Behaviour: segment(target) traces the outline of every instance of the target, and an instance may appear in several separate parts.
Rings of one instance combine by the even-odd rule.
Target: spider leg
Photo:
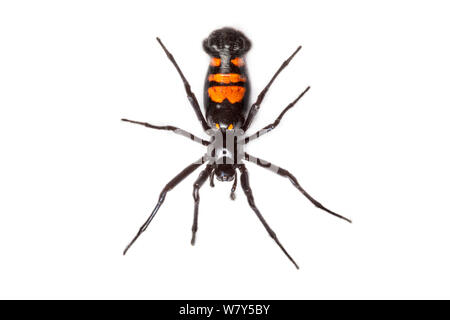
[[[276,119],[274,122],[257,131],[256,133],[245,138],[245,143],[247,143],[258,138],[267,133],[271,131],[278,126],[286,112],[294,106],[303,96],[310,89],[309,85],[302,93],[285,108]]]
[[[237,174],[235,174],[234,180],[230,195],[231,200],[235,200],[236,198],[235,191],[237,187]]]
[[[240,165],[239,168],[241,175],[240,179],[242,188],[248,200],[249,205],[253,210],[269,234],[272,239],[274,240],[284,253],[295,266],[298,270],[299,269],[298,265],[294,260],[288,253],[282,245],[278,239],[274,231],[270,227],[265,220],[259,211],[255,204],[251,188],[249,184],[249,177],[248,172],[245,165]]]
[[[136,235],[128,245],[125,249],[123,253],[125,255],[129,249],[139,237],[147,228],[154,217],[165,200],[166,194],[176,186],[199,167],[206,162],[206,156],[203,156],[202,158],[191,164],[183,170],[176,176],[165,186],[161,192],[157,203],[155,207],[150,215],[146,221],[140,228]]]
[[[167,125],[165,126],[158,126],[154,125],[144,122],[135,121],[126,119],[120,119],[123,121],[136,124],[146,126],[144,127],[160,130],[166,130],[174,132],[174,133],[188,138],[205,146],[209,145],[210,142],[207,141],[200,138],[189,132],[174,126]]]
[[[324,210],[330,214],[347,221],[347,222],[352,223],[351,220],[328,209],[306,192],[300,185],[295,177],[288,171],[259,158],[256,158],[246,153],[245,154],[245,160],[258,164],[257,165],[270,170],[274,172],[283,177],[288,178],[295,187],[309,200],[318,208]]]
[[[168,58],[172,63],[176,69],[182,80],[185,87],[185,90],[187,94],[188,99],[192,106],[196,115],[202,126],[205,131],[209,129],[210,129],[200,109],[200,107],[197,99],[195,95],[191,90],[190,84],[189,83],[185,77],[173,56],[167,49],[159,38],[157,37],[156,39],[161,46]]]
[[[215,187],[214,182],[214,170],[212,170],[210,174],[210,187]]]
[[[191,245],[195,245],[196,235],[196,233],[198,229],[198,224],[199,204],[200,200],[199,193],[200,188],[201,188],[210,175],[210,174],[213,170],[213,166],[211,165],[207,165],[207,167],[202,171],[197,179],[194,184],[193,189],[193,196],[195,204],[194,209],[194,219],[192,227],[192,234]]]
[[[244,132],[248,129],[255,116],[259,110],[261,104],[267,92],[274,81],[281,72],[289,63],[301,48],[301,46],[299,46],[289,58],[285,61],[282,64],[274,75],[266,86],[260,93],[257,98],[256,102],[252,104],[251,108],[249,112],[246,120],[242,128]]]

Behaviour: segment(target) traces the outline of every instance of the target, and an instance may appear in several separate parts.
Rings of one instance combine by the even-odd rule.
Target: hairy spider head
[[[222,181],[232,181],[235,177],[236,172],[232,164],[219,164],[215,170],[215,173],[217,180]]]
[[[224,28],[213,31],[203,42],[203,48],[209,55],[214,56],[218,56],[221,54],[226,53],[232,56],[241,56],[248,52],[251,47],[251,43],[249,39],[241,32],[237,30],[228,27],[224,27]]]

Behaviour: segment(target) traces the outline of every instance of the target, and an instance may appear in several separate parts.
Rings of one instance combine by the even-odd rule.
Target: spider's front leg
[[[332,211],[325,207],[319,202],[312,197],[309,193],[307,193],[299,183],[294,175],[293,175],[288,171],[271,163],[266,161],[259,158],[254,157],[246,153],[245,154],[245,160],[254,163],[275,173],[283,177],[288,178],[295,187],[309,200],[318,208],[323,210],[331,214],[352,224],[351,220],[337,213]]]
[[[194,219],[192,227],[192,234],[191,245],[195,245],[196,235],[196,233],[198,229],[198,224],[199,202],[200,202],[199,191],[200,189],[208,178],[213,173],[213,169],[214,167],[212,165],[208,164],[206,168],[202,171],[197,179],[194,184],[193,189],[193,196],[195,204],[194,207]]]
[[[256,206],[253,196],[251,188],[249,182],[249,177],[248,172],[244,164],[239,165],[239,169],[241,173],[241,180],[240,178],[242,188],[248,200],[249,205],[253,210],[263,225],[270,236],[277,244],[284,253],[295,266],[298,270],[299,269],[298,265],[285,249],[280,242],[277,237],[274,231],[270,227]]]
[[[146,221],[141,227],[136,235],[128,245],[125,249],[123,253],[125,255],[129,249],[139,237],[147,228],[154,217],[163,203],[165,199],[167,193],[175,187],[183,180],[192,173],[203,164],[206,162],[207,156],[205,155],[195,162],[191,164],[182,171],[176,176],[165,186],[161,192],[156,205],[152,212]]]

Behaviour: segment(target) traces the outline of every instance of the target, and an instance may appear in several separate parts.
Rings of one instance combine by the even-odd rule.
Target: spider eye
[[[233,124],[230,124],[227,129],[229,130],[233,130],[234,127]]]

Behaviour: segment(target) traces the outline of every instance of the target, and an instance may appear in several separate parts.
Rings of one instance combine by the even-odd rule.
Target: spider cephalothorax
[[[283,63],[252,105],[248,103],[250,87],[245,61],[245,55],[251,47],[250,42],[242,32],[229,28],[222,28],[211,33],[209,37],[203,42],[203,48],[210,56],[210,64],[205,81],[204,100],[205,117],[195,96],[192,92],[189,84],[172,55],[158,37],[157,40],[176,69],[183,81],[188,98],[205,132],[210,136],[209,140],[202,139],[186,131],[173,126],[158,126],[147,123],[123,119],[122,120],[155,129],[172,131],[177,134],[184,136],[207,147],[206,153],[196,161],[192,163],[177,175],[163,188],[156,205],[149,217],[125,250],[124,255],[138,237],[144,232],[163,203],[167,193],[198,168],[206,164],[205,170],[201,171],[193,187],[194,209],[194,218],[191,243],[195,244],[196,234],[198,227],[199,199],[199,190],[209,177],[210,185],[214,186],[213,180],[214,176],[220,181],[233,181],[231,193],[231,199],[235,199],[234,192],[237,186],[238,180],[237,171],[240,172],[240,183],[250,206],[257,216],[269,234],[294,265],[298,268],[296,263],[283,247],[274,232],[269,226],[256,206],[249,181],[249,175],[244,161],[251,162],[286,178],[308,199],[317,207],[333,215],[350,222],[350,220],[326,208],[305,191],[290,172],[271,163],[252,156],[245,152],[245,145],[276,128],[285,114],[309,90],[309,86],[282,111],[276,120],[253,134],[248,135],[247,131],[259,109],[266,93],[277,76],[289,63],[301,47],[297,48],[291,56]]]

